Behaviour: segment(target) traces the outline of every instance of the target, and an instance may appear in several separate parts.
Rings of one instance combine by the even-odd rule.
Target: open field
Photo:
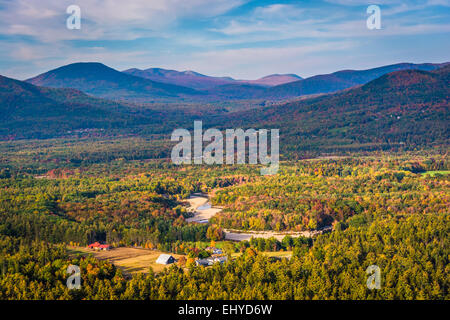
[[[115,248],[108,251],[97,251],[82,247],[68,247],[69,253],[73,255],[80,255],[85,256],[91,254],[96,258],[100,260],[107,260],[123,270],[127,273],[131,274],[136,273],[146,273],[151,266],[155,273],[159,273],[170,265],[165,265],[157,264],[156,260],[163,252],[156,250],[143,249],[139,248],[123,247]],[[174,254],[170,254],[178,259],[183,255]]]

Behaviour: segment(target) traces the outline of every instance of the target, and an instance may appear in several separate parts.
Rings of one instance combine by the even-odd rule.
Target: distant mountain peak
[[[295,74],[273,74],[262,77],[256,80],[243,80],[243,83],[244,82],[257,85],[268,86],[275,86],[285,84],[292,82],[298,81],[304,79],[299,76]]]
[[[178,85],[192,88],[198,90],[203,90],[212,88],[218,86],[232,83],[236,81],[234,79],[222,77],[213,77],[201,74],[192,70],[180,71],[157,68],[150,68],[142,70],[134,68],[133,69],[123,70],[124,73],[143,78],[163,83]]]
[[[181,72],[186,75],[196,76],[201,77],[208,77],[204,75],[191,70],[188,70]]]
[[[272,78],[279,77],[290,77],[299,79],[303,79],[303,78],[295,74],[270,74],[272,75],[268,75],[261,78],[260,79]]]
[[[178,71],[159,68],[150,68],[143,70],[136,68],[133,68],[122,71],[125,73],[165,83],[175,84],[190,87],[196,89],[206,90],[214,87],[231,84],[240,84],[244,83],[249,84],[268,87],[287,83],[303,79],[301,77],[295,74],[274,74],[266,76],[256,80],[236,80],[231,77],[224,76],[222,77],[218,77],[205,75],[192,70]]]
[[[200,94],[196,90],[189,88],[171,84],[162,83],[139,77],[126,73],[120,72],[101,63],[95,62],[77,62],[54,69],[25,81],[29,83],[40,86],[56,88],[74,88],[93,95],[106,98],[141,99],[151,99],[165,97],[177,97],[188,94],[193,95]]]

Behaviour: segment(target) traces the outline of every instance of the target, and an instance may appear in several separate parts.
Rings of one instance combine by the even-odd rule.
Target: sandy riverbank
[[[274,237],[276,239],[280,241],[286,236],[290,236],[293,238],[300,237],[312,237],[322,233],[325,231],[331,230],[331,227],[328,227],[321,230],[308,231],[296,232],[287,232],[265,231],[249,231],[241,232],[237,230],[225,230],[225,239],[233,241],[241,241],[250,240],[252,237],[257,238],[265,238],[265,239]]]
[[[195,212],[194,217],[188,218],[185,220],[188,222],[206,223],[216,214],[222,210],[221,208],[212,207],[210,203],[209,204],[209,199],[205,196],[201,196],[193,195],[189,199],[185,200],[189,203],[189,210]]]
[[[225,236],[225,240],[236,241],[241,241],[250,240],[252,237],[257,238],[269,238],[273,237],[280,241],[287,235],[294,237],[312,237],[323,232],[332,229],[328,227],[321,230],[297,232],[287,232],[265,231],[249,231],[229,230],[224,230]],[[186,219],[187,222],[208,223],[211,218],[222,210],[222,208],[216,207],[212,207],[207,196],[195,194],[185,201],[189,203],[189,209],[187,210],[195,212],[195,216],[190,218]]]

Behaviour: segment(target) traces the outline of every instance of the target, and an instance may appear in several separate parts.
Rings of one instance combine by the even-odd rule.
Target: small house
[[[175,258],[172,256],[168,254],[162,254],[157,258],[156,263],[166,265],[171,264],[175,262]]]

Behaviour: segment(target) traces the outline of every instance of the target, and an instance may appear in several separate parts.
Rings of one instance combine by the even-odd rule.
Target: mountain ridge
[[[447,64],[435,64],[427,63],[423,64],[401,63],[364,70],[342,70],[329,74],[319,75],[296,81],[291,81],[298,76],[294,74],[277,74],[266,76],[257,80],[237,80],[225,77],[211,77],[192,71],[178,71],[159,68],[150,68],[145,70],[131,69],[121,72],[100,63],[75,63],[54,69],[25,81],[40,86],[59,88],[74,88],[95,96],[103,98],[124,100],[141,103],[162,102],[217,102],[239,100],[269,100],[273,101],[291,99],[310,95],[325,94],[348,89],[352,87],[362,85],[387,73],[402,70],[413,69],[429,71],[434,70]],[[273,85],[281,81],[290,81],[279,85]],[[150,76],[153,80],[145,78]]]
[[[321,149],[328,152],[335,152],[357,148],[390,148],[394,146],[412,147],[448,144],[450,136],[448,125],[450,121],[449,105],[450,93],[450,64],[439,69],[431,71],[415,70],[402,70],[386,74],[366,84],[343,91],[305,100],[286,103],[257,110],[242,111],[215,118],[209,124],[221,128],[231,127],[280,128],[280,145],[286,145],[282,148],[284,153],[295,152],[297,157],[300,152],[308,153],[313,149]]]
[[[301,80],[269,88],[266,93],[269,97],[295,97],[305,95],[335,92],[350,88],[354,86],[362,85],[385,74],[396,71],[417,69],[418,70],[431,71],[444,66],[449,63],[434,64],[430,63],[417,64],[411,63],[399,63],[395,64],[362,70],[344,70],[338,71],[328,74],[317,75]]]
[[[147,107],[95,98],[75,89],[59,89],[38,87],[28,83],[0,76],[0,136],[4,137],[13,133],[20,138],[44,138],[61,136],[65,131],[80,128],[99,128],[119,130],[119,132],[143,132],[166,133],[178,127],[190,128],[194,120],[202,118],[205,127],[215,127],[223,129],[235,127],[249,128],[280,128],[281,145],[284,153],[317,149],[326,150],[343,150],[354,146],[369,145],[373,147],[398,145],[402,143],[409,146],[421,146],[447,143],[450,135],[449,128],[450,65],[432,71],[412,70],[402,70],[386,74],[366,84],[335,93],[246,111],[201,113],[184,109],[172,109],[169,113],[165,107],[158,110]]]
[[[184,86],[192,88],[196,90],[209,89],[215,86],[225,84],[234,83],[235,79],[224,77],[214,77],[208,76],[192,71],[179,71],[160,68],[150,68],[142,70],[135,68],[125,70],[121,72],[158,82],[164,83]]]
[[[49,71],[24,81],[39,86],[58,88],[73,88],[98,97],[114,99],[145,99],[168,98],[179,98],[188,95],[200,95],[201,93],[191,88],[161,83],[135,76],[122,73],[101,63],[95,62],[79,62],[60,67]]]
[[[231,77],[220,77],[208,76],[191,70],[181,71],[159,68],[152,68],[144,69],[132,68],[122,71],[123,72],[132,75],[137,76],[159,82],[185,86],[198,90],[208,90],[218,86],[232,84],[248,84],[266,86],[268,87],[295,81],[302,79],[301,77],[295,74],[273,74],[265,76],[255,80],[238,80]]]

